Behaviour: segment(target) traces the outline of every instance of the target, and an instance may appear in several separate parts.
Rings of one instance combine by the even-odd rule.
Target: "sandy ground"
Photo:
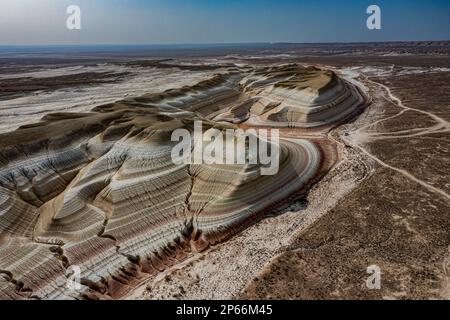
[[[194,255],[184,262],[145,282],[125,299],[236,299],[247,285],[269,261],[290,247],[293,238],[334,207],[344,196],[348,194],[357,186],[360,181],[370,174],[370,161],[363,162],[359,154],[353,150],[346,148],[339,138],[346,130],[361,125],[358,120],[354,123],[341,127],[329,134],[329,138],[337,142],[340,161],[323,179],[312,188],[306,198],[298,200],[274,211],[266,218],[242,232],[225,243],[212,247],[208,251]],[[357,74],[353,71],[347,79],[357,84]]]
[[[114,83],[89,86],[84,86],[78,89],[70,88],[46,92],[38,92],[11,99],[0,101],[0,133],[14,130],[23,125],[35,123],[48,113],[59,112],[86,112],[99,105],[113,102],[128,97],[138,96],[148,93],[160,92],[168,89],[180,87],[198,82],[211,76],[211,73],[196,71],[185,71],[174,69],[135,68],[115,66],[109,67],[102,65],[98,67],[88,67],[89,72],[102,72],[114,70],[115,73],[131,72],[131,76],[127,76],[125,80]],[[65,67],[44,71],[34,72],[3,76],[11,79],[15,77],[37,77],[37,82],[41,78],[51,77],[76,73],[81,71],[74,67]],[[83,67],[83,72],[87,71]]]
[[[382,68],[353,68],[340,71],[345,77],[363,81],[366,88],[370,90],[373,102],[364,114],[352,125],[340,128],[341,137],[348,148],[354,150],[370,164],[370,172],[351,193],[341,199],[334,208],[330,210],[308,228],[292,236],[289,248],[269,261],[237,298],[253,299],[449,299],[449,262],[450,242],[448,169],[449,159],[448,87],[450,74],[426,68],[419,72],[406,72],[400,67]],[[381,287],[373,291],[366,286],[368,265],[376,265],[381,272]],[[355,79],[356,72],[365,73],[362,79]]]
[[[357,85],[364,91],[370,93],[373,99],[370,107],[352,123],[341,126],[330,133],[329,137],[338,143],[341,160],[321,181],[314,186],[305,199],[279,210],[275,216],[263,220],[228,241],[197,255],[142,284],[128,299],[252,299],[283,298],[291,299],[350,298],[381,299],[449,297],[450,254],[442,256],[442,245],[433,241],[444,241],[441,236],[447,227],[443,225],[434,231],[439,240],[434,240],[417,228],[434,228],[415,218],[419,212],[427,213],[422,219],[427,220],[430,213],[414,202],[419,200],[411,192],[420,192],[422,187],[427,197],[449,198],[447,192],[419,177],[410,169],[401,169],[382,161],[372,153],[370,141],[378,138],[378,133],[389,138],[391,133],[379,133],[379,124],[403,115],[406,111],[415,112],[416,118],[421,115],[435,121],[420,121],[422,129],[417,129],[417,124],[409,122],[411,129],[399,130],[393,134],[425,134],[448,131],[448,122],[432,113],[406,106],[387,86],[375,82],[367,77],[392,76],[397,73],[403,75],[442,72],[440,68],[428,68],[421,71],[417,68],[394,71],[394,67],[349,67],[333,68],[349,81]],[[361,236],[357,231],[339,231],[351,221],[345,215],[341,222],[334,217],[345,211],[348,207],[347,215],[356,219],[364,219],[364,212],[387,215],[388,219],[379,215],[372,234],[365,221],[360,230],[370,238],[384,237],[387,231],[399,236],[385,243],[388,249],[379,248],[376,254],[370,254],[370,246],[378,246],[378,240],[369,240],[368,248],[356,246]],[[365,287],[366,268],[373,260],[381,265],[386,276],[383,290],[371,291]],[[404,195],[395,188],[392,196],[379,193],[377,203],[370,200],[365,205],[359,198],[367,186],[384,190],[383,184],[395,183],[393,187],[398,188],[397,182],[405,187]],[[313,248],[301,249],[297,243],[306,237],[313,237],[318,247],[316,260]],[[403,211],[411,216],[392,212],[390,201],[410,203]],[[321,242],[338,242],[337,248],[322,246]],[[384,180],[392,174],[393,181]],[[378,196],[376,190],[369,197]],[[397,200],[383,200],[386,196]],[[430,265],[424,264],[429,259]]]

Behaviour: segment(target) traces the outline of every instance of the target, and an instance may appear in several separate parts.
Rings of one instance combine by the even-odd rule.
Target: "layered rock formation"
[[[171,132],[180,127],[192,132],[194,120],[202,120],[207,127],[219,129],[232,128],[239,122],[303,126],[307,127],[328,124],[351,114],[360,100],[354,89],[330,72],[289,66],[280,68],[258,70],[249,75],[237,73],[216,75],[193,86],[124,100],[98,107],[87,113],[63,113],[47,115],[40,122],[0,136],[0,298],[20,299],[27,298],[119,298],[150,274],[155,274],[180,261],[192,252],[204,250],[210,245],[224,240],[262,217],[266,211],[293,195],[302,193],[329,169],[336,157],[333,150],[316,141],[310,141],[299,138],[283,138],[280,142],[280,165],[278,173],[272,176],[261,175],[261,165],[243,164],[230,165],[216,164],[175,164],[171,158],[171,151],[175,143],[171,141]],[[81,289],[74,291],[66,288],[73,265],[81,269]]]
[[[240,83],[245,93],[253,98],[248,102],[237,106],[219,117],[218,120],[225,120],[237,123],[245,121],[250,125],[278,127],[289,127],[312,128],[327,126],[341,121],[353,113],[364,102],[364,98],[357,88],[338,77],[334,72],[310,67],[306,68],[295,65],[287,65],[280,67],[270,67],[257,70],[245,77]]]

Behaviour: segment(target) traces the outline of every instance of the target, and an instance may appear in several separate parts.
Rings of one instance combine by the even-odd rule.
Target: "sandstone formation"
[[[248,164],[225,165],[219,164],[174,164],[171,158],[172,147],[171,134],[175,128],[183,128],[192,132],[194,121],[201,120],[207,127],[221,130],[246,125],[284,126],[310,128],[334,124],[354,113],[364,100],[355,88],[328,71],[289,65],[255,70],[250,73],[233,72],[218,74],[195,85],[127,99],[97,107],[86,113],[58,113],[46,115],[39,123],[22,127],[15,131],[0,135],[0,299],[26,299],[119,298],[150,274],[155,274],[180,261],[194,251],[199,251],[228,238],[262,217],[266,211],[295,194],[303,193],[329,169],[337,158],[334,149],[316,140],[280,137],[280,166],[277,175],[263,176],[260,165]],[[73,266],[80,266],[82,290],[74,291],[67,289],[67,281]]]
[[[351,115],[363,103],[364,98],[357,88],[339,78],[334,72],[310,67],[306,68],[295,65],[288,65],[280,67],[269,67],[260,69],[243,78],[240,84],[246,94],[252,97],[252,100],[233,108],[219,119],[237,122],[245,121],[250,125],[278,127],[291,127],[310,128],[321,127],[335,123]]]

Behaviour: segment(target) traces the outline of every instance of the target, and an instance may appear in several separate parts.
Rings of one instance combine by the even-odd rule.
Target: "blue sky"
[[[346,42],[412,40],[450,40],[450,0],[410,1],[403,0],[391,1],[357,0],[351,1],[281,0],[105,0],[0,0],[0,45],[95,44],[143,44],[208,43],[271,42]],[[370,31],[366,28],[366,8],[373,3],[379,5],[382,11],[382,30]],[[78,4],[82,11],[82,30],[67,30],[65,22],[67,18],[66,9],[69,4]]]

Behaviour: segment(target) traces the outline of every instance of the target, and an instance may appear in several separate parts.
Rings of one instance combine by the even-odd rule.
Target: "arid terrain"
[[[450,42],[444,42],[304,45],[287,44],[199,49],[146,50],[131,52],[53,55],[46,53],[24,55],[0,54],[0,299],[431,299],[450,299],[450,140]],[[280,133],[280,169],[274,176],[262,176],[262,165],[237,165],[173,164],[170,157],[172,131],[180,128],[192,131],[196,120],[213,129],[278,129]],[[380,289],[366,287],[367,267],[376,265],[381,271]],[[81,270],[79,289],[66,286],[75,266]]]

